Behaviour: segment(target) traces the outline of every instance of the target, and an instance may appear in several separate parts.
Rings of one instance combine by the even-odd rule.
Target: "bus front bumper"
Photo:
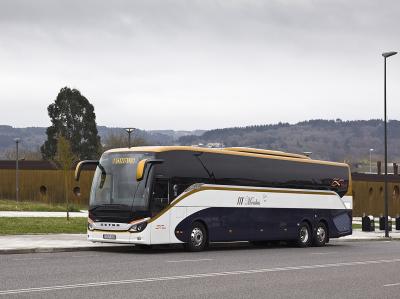
[[[125,231],[108,231],[96,230],[92,231],[88,230],[87,233],[87,240],[93,242],[109,243],[124,244],[139,244],[150,245],[150,240],[148,232],[144,231],[139,233],[135,232],[136,233]]]

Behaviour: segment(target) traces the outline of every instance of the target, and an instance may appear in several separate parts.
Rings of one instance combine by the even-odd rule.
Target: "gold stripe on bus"
[[[324,192],[316,191],[304,191],[286,190],[264,189],[239,188],[227,187],[200,187],[200,188],[192,190],[178,198],[171,204],[165,208],[158,214],[156,216],[149,220],[149,223],[153,222],[159,218],[166,213],[170,209],[185,198],[193,194],[201,191],[210,190],[238,191],[258,192],[281,193],[297,194],[320,195],[338,195],[335,192],[328,190]]]
[[[349,173],[348,184],[348,188],[346,193],[345,196],[353,196],[353,189],[352,186],[353,188],[352,184],[353,186],[351,175],[351,171],[349,167]]]

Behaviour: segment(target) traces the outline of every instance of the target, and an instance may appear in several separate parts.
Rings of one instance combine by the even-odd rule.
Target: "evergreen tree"
[[[41,148],[43,158],[49,160],[54,159],[57,151],[57,136],[63,136],[68,140],[71,145],[72,152],[81,160],[88,159],[97,159],[101,150],[100,136],[99,138],[95,118],[94,107],[78,90],[65,87],[60,90],[54,103],[48,105],[48,112],[52,125],[46,129],[47,139]]]

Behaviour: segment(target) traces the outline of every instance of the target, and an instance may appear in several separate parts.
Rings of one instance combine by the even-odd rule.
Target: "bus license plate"
[[[108,239],[115,240],[116,239],[116,235],[114,234],[103,234],[103,239]]]

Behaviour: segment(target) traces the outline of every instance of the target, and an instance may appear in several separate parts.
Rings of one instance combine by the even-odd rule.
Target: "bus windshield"
[[[139,160],[153,158],[153,153],[145,153],[120,152],[116,153],[105,153],[101,158],[95,172],[92,185],[90,197],[90,207],[106,205],[119,205],[126,206],[133,210],[144,210],[148,209],[149,184],[146,181],[146,176],[140,181],[136,181],[136,171]]]

